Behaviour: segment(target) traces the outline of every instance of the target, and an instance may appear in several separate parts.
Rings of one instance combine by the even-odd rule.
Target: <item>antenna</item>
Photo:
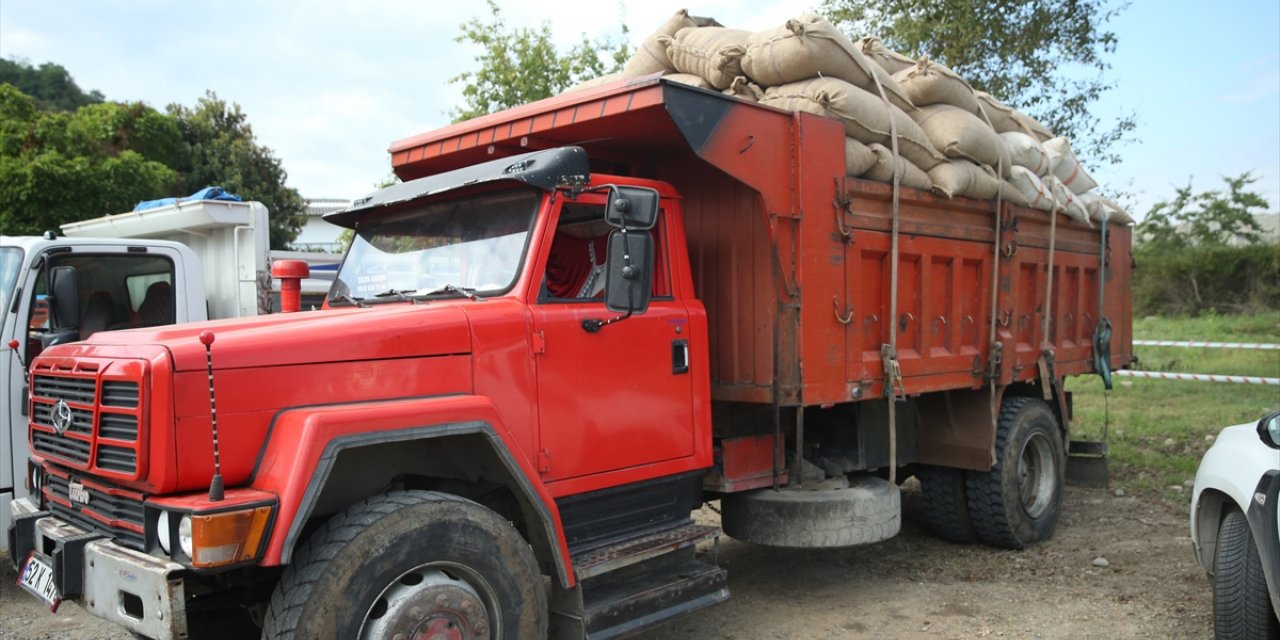
[[[205,346],[211,411],[212,439],[214,463],[214,472],[209,489],[209,502],[216,502],[224,499],[224,489],[223,480],[220,469],[219,444],[217,425],[216,406],[211,351],[211,346],[215,338],[214,332],[206,330],[200,333],[199,340]]]

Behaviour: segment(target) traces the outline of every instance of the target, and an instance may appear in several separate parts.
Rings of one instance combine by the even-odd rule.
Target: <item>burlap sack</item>
[[[909,114],[923,130],[934,147],[950,158],[959,158],[994,167],[1002,167],[1007,174],[1010,164],[1007,146],[997,134],[974,114],[948,104],[935,104],[917,108]]]
[[[945,197],[963,196],[978,199],[994,199],[1000,192],[1002,182],[989,167],[983,167],[967,160],[961,159],[942,163],[928,170],[928,176],[933,184],[932,192]]]
[[[681,29],[674,38],[663,36],[659,38],[659,43],[666,45],[668,58],[678,72],[698,75],[703,78],[713,87],[720,90],[727,88],[735,77],[742,75],[741,59],[745,52],[745,44],[751,32],[721,27],[697,27]]]
[[[724,94],[736,97],[753,102],[759,102],[764,96],[764,90],[757,85],[753,83],[745,76],[737,76],[723,92]]]
[[[925,56],[912,66],[901,70],[893,74],[893,78],[903,90],[914,105],[918,107],[935,104],[947,104],[963,109],[982,119],[982,110],[973,90],[964,79],[947,67],[933,62]]]
[[[565,90],[563,93],[582,90],[598,86],[622,79],[622,72],[615,72],[584,81]]]
[[[1044,211],[1050,211],[1053,207],[1053,196],[1036,173],[1024,166],[1014,164],[1012,168],[1009,182],[1023,197],[1027,206]]]
[[[1028,169],[1038,176],[1043,176],[1051,170],[1051,165],[1047,152],[1041,143],[1032,136],[1019,132],[1007,132],[999,134],[1008,149],[1011,163]]]
[[[674,37],[681,29],[698,26],[696,21],[689,16],[686,9],[681,9],[649,35],[624,66],[622,76],[628,78],[636,77],[658,72],[672,72],[676,71],[668,56],[666,47],[658,40],[663,37]]]
[[[673,73],[662,76],[664,79],[704,89],[712,89],[713,87],[702,77],[698,75],[689,73]]]
[[[1009,180],[1003,178],[1000,182],[1001,197],[1004,201],[1023,206],[1030,206],[1030,202],[1019,189],[1012,184]]]
[[[923,130],[902,111],[890,104],[885,104],[880,98],[845,81],[834,78],[817,78],[806,81],[792,83],[767,89],[762,104],[792,111],[801,111],[838,119],[844,124],[847,135],[865,143],[879,143],[891,147],[891,118],[897,129],[899,153],[922,169],[927,170],[945,159],[931,144]]]
[[[1089,215],[1083,204],[1073,192],[1068,188],[1054,175],[1050,174],[1044,178],[1044,182],[1053,197],[1056,210],[1088,226],[1092,226],[1089,220]]]
[[[1071,148],[1068,140],[1064,137],[1057,137],[1044,142],[1044,147],[1048,155],[1053,174],[1059,178],[1073,193],[1080,194],[1095,188],[1097,184],[1079,162]]]
[[[1111,200],[1094,190],[1077,195],[1084,206],[1091,220],[1099,222],[1105,221],[1111,224],[1129,225],[1134,222],[1132,216]]]
[[[858,177],[867,172],[878,160],[877,155],[866,145],[853,138],[845,136],[845,175],[851,177]]]
[[[867,179],[891,184],[893,180],[893,155],[890,149],[882,145],[873,143],[868,147],[876,159],[875,163],[859,177]],[[924,190],[930,190],[933,185],[926,173],[908,160],[900,156],[897,159],[900,174],[899,181],[900,186]]]
[[[869,36],[857,40],[856,45],[860,52],[869,60],[878,65],[887,72],[892,74],[915,65],[915,60],[909,57],[888,49],[878,38]]]
[[[780,27],[753,33],[747,42],[747,50],[742,60],[742,67],[747,76],[764,87],[772,87],[817,77],[841,79],[878,97],[877,81],[883,87],[886,98],[900,109],[909,110],[914,106],[889,73],[863,56],[849,39],[827,21],[817,15],[807,14],[788,21]]]
[[[999,133],[1012,132],[1025,133],[1031,135],[1041,142],[1051,139],[1055,136],[1043,125],[1029,116],[999,101],[985,92],[975,91],[974,95],[978,99],[979,105],[994,129]]]

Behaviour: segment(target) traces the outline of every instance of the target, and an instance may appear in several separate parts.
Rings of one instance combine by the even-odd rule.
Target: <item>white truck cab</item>
[[[268,243],[267,208],[260,203],[204,200],[180,202],[172,205],[63,225],[64,237],[0,236],[0,392],[4,398],[0,412],[0,506],[27,495],[27,366],[46,346],[85,339],[94,332],[253,315],[270,312],[271,284]],[[0,531],[8,531],[10,510],[0,508]],[[7,547],[9,541],[0,539],[0,547]]]

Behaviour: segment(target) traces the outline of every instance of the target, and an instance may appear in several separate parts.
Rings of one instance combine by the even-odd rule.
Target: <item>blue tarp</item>
[[[242,201],[240,197],[226,192],[223,188],[216,186],[209,186],[189,196],[182,198],[165,198],[139,202],[133,210],[134,212],[171,205],[181,202],[205,200]]]

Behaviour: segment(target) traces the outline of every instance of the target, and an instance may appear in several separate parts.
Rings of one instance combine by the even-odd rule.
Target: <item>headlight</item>
[[[170,525],[170,517],[168,511],[161,511],[157,523],[157,541],[163,552],[167,554],[171,554]]]
[[[189,558],[193,557],[193,549],[192,520],[190,515],[183,515],[178,526],[178,535],[179,545],[183,553]]]

